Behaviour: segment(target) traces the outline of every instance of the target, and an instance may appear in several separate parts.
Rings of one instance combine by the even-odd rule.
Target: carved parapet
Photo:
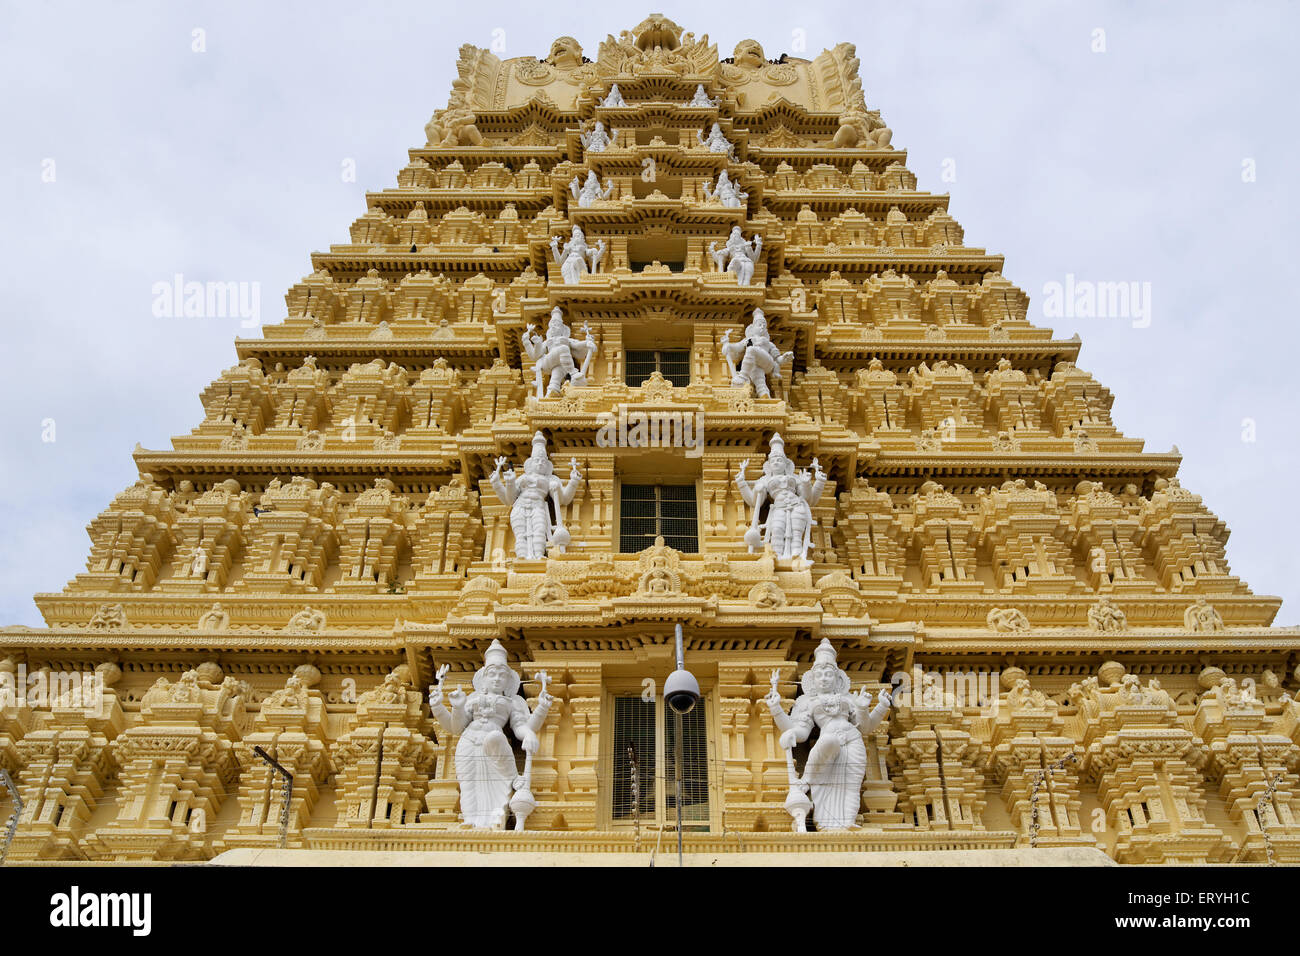
[[[1078,428],[1086,428],[1091,436],[1113,436],[1117,432],[1111,422],[1110,410],[1114,399],[1112,393],[1101,385],[1088,373],[1076,367],[1072,362],[1062,361],[1057,364],[1049,380],[1044,383],[1043,396],[1047,422],[1061,435],[1068,434]]]
[[[408,419],[410,404],[410,391],[405,370],[395,364],[376,359],[371,362],[353,364],[343,375],[333,390],[331,400],[336,424],[344,428],[344,441],[372,439],[388,431],[398,431],[404,427]]]
[[[911,497],[912,532],[908,548],[917,556],[926,586],[931,589],[982,591],[983,584],[976,580],[975,526],[958,499],[934,482],[927,482],[918,494]]]
[[[837,533],[842,536],[844,554],[855,578],[863,587],[901,581],[905,566],[905,552],[902,525],[888,494],[875,490],[860,479],[852,488],[840,494]]]
[[[389,281],[373,268],[368,270],[365,276],[357,280],[343,292],[344,313],[343,322],[376,325],[391,318],[391,294]]]
[[[395,494],[394,483],[379,477],[372,488],[360,494],[339,525],[340,544],[338,558],[341,575],[337,589],[376,593],[382,593],[398,586],[397,573],[410,547],[408,522],[409,500]]]
[[[478,493],[469,489],[463,482],[453,481],[430,492],[416,519],[412,533],[412,568],[414,572],[413,587],[458,589],[463,586],[466,569],[483,555],[484,528],[480,513]]]
[[[887,329],[920,329],[922,310],[922,301],[917,283],[909,275],[899,275],[894,269],[886,269],[881,273],[874,275],[862,286],[862,307],[874,325]]]
[[[317,368],[314,356],[308,356],[301,367],[288,372],[284,381],[276,384],[274,388],[277,416],[275,422],[275,428],[306,432],[317,428],[328,420],[331,410],[329,372]]]
[[[1230,592],[1240,590],[1240,580],[1231,575],[1226,559],[1227,528],[1224,522],[1206,508],[1200,497],[1182,488],[1177,479],[1157,479],[1155,492],[1141,510],[1140,521],[1148,555],[1162,585],[1171,591]]]
[[[1064,539],[1068,524],[1060,512],[1055,494],[1039,483],[1031,487],[1023,480],[1017,479],[985,492],[980,489],[980,524],[979,544],[994,569],[997,586],[1005,590],[1025,590],[1032,593],[1070,591],[1076,586],[1071,558]]]
[[[451,281],[441,274],[436,277],[426,269],[418,273],[406,275],[400,282],[392,298],[392,314],[395,324],[419,322],[433,324],[454,313],[454,287]]]
[[[908,388],[898,382],[895,373],[883,367],[879,359],[872,358],[868,368],[858,370],[856,385],[849,390],[853,411],[854,423],[863,425],[870,431],[901,431],[906,427],[907,415],[905,401]]]
[[[153,483],[151,475],[142,475],[138,481],[115,498],[113,503],[86,528],[93,542],[86,572],[77,576],[76,584],[80,589],[102,591],[147,590],[152,587],[173,547],[172,525],[177,517],[168,493]]]
[[[971,300],[973,316],[985,327],[1003,326],[1009,324],[1025,324],[1029,300],[1029,296],[998,273],[990,272],[984,274],[981,284],[973,290]]]
[[[249,521],[250,546],[242,586],[254,591],[316,591],[321,586],[326,566],[336,550],[337,538],[335,531],[340,499],[339,493],[328,482],[318,486],[314,480],[295,476],[287,485],[274,480],[261,497],[259,505],[260,512]]]
[[[224,436],[230,434],[232,426],[242,426],[254,435],[259,434],[274,421],[274,404],[270,383],[263,373],[261,362],[256,358],[249,358],[227,370],[201,393],[200,398],[205,410],[205,419],[198,429],[198,433]]]
[[[311,316],[327,325],[341,320],[344,305],[341,294],[341,286],[334,281],[327,269],[321,268],[292,287],[286,295],[286,304],[290,316],[303,317]]]
[[[163,590],[199,592],[222,590],[228,583],[232,568],[243,547],[249,507],[248,494],[241,492],[238,481],[230,478],[198,496],[175,522],[174,530],[176,545],[171,575],[160,585]]]
[[[984,829],[982,814],[987,802],[984,769],[987,763],[986,747],[972,733],[972,725],[953,695],[940,689],[913,688],[910,696],[902,700],[894,713],[895,729],[891,739],[891,764],[893,780],[898,791],[898,807],[906,820],[922,830],[933,829],[974,831]]]
[[[1141,528],[1135,513],[1098,483],[1082,482],[1077,486],[1077,495],[1070,500],[1070,526],[1066,536],[1078,565],[1084,568],[1090,586],[1095,590],[1147,586],[1140,542]]]
[[[931,369],[923,362],[919,367],[910,371],[909,403],[912,413],[923,428],[944,429],[954,438],[961,436],[960,426],[968,425],[974,429],[974,420],[982,420],[982,403],[980,390],[969,370],[960,365],[952,365],[941,359]]]
[[[444,437],[456,433],[464,424],[467,417],[467,409],[460,372],[448,366],[444,359],[438,358],[432,367],[422,371],[410,390],[410,426],[402,437],[407,441],[419,438],[423,433]]]

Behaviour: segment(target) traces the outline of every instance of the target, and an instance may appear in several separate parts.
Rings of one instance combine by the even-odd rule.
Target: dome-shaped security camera
[[[676,669],[665,682],[664,689],[665,700],[670,708],[677,714],[682,715],[691,711],[701,698],[698,681],[684,666],[684,656],[682,628],[679,623],[675,628],[676,656]]]

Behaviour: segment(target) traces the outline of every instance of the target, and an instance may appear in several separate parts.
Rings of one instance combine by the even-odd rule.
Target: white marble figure
[[[616,83],[611,86],[609,93],[600,105],[606,108],[619,108],[626,107],[627,105]]]
[[[729,156],[734,155],[734,145],[727,140],[721,129],[719,124],[714,122],[707,138],[703,135],[703,131],[697,131],[697,138],[700,144],[708,148],[712,152],[723,153]]]
[[[593,153],[602,152],[606,150],[617,136],[618,130],[611,128],[607,133],[602,121],[596,121],[593,128],[590,132],[580,134],[580,140],[585,151]]]
[[[753,276],[756,261],[761,252],[762,244],[762,236],[757,236],[751,241],[746,241],[743,237],[739,226],[733,227],[724,247],[718,250],[716,242],[709,242],[709,252],[720,272],[732,272],[736,274],[738,286],[748,286]]]
[[[571,458],[571,470],[568,482],[564,483],[554,476],[545,437],[539,430],[534,436],[531,456],[524,462],[522,474],[506,469],[509,462],[505,457],[498,457],[490,481],[498,497],[510,507],[510,523],[515,539],[514,550],[519,560],[539,560],[545,558],[549,550],[562,554],[572,538],[564,525],[564,509],[572,502],[582,479],[576,460]],[[551,506],[555,509],[553,522]]]
[[[784,711],[776,685],[780,672],[773,671],[772,690],[764,697],[780,733],[779,744],[787,753],[788,765],[793,767],[792,748],[809,738],[815,723],[819,736],[808,755],[801,779],[791,770],[791,791],[811,789],[812,815],[819,831],[854,829],[861,804],[861,790],[868,758],[862,734],[874,731],[885,717],[892,703],[888,690],[881,689],[876,706],[870,710],[871,696],[865,687],[856,694],[850,693],[851,683],[848,674],[838,667],[836,650],[825,637],[816,650],[814,664],[801,678],[802,695],[797,698],[789,716]],[[803,831],[806,802],[800,807],[793,791],[786,804],[794,818],[794,830]]]
[[[579,177],[575,176],[569,185],[571,194],[577,202],[579,208],[589,208],[596,202],[608,199],[613,190],[610,180],[606,179],[605,189],[601,189],[600,183],[594,171],[588,171],[585,182],[580,183]]]
[[[711,189],[709,183],[705,182],[702,187],[706,197],[709,201],[717,201],[723,206],[729,208],[741,208],[749,193],[740,190],[730,179],[725,169],[720,172],[716,189]]]
[[[767,376],[779,376],[781,365],[793,359],[793,353],[789,351],[782,353],[770,338],[764,313],[756,308],[743,338],[734,343],[730,341],[731,330],[723,332],[720,351],[731,372],[731,387],[743,387],[748,384],[752,385],[756,396],[762,398],[769,398],[771,394]]]
[[[521,831],[528,812],[535,804],[529,793],[532,758],[539,748],[538,733],[552,704],[544,671],[537,675],[542,687],[531,715],[526,702],[518,693],[522,678],[508,665],[505,648],[495,639],[484,654],[484,664],[472,677],[473,692],[467,696],[459,686],[448,694],[444,703],[443,681],[447,671],[446,664],[437,671],[437,680],[429,695],[430,712],[446,732],[459,736],[455,753],[462,819],[465,826],[483,829],[504,829],[508,807],[516,810],[516,829]],[[512,746],[503,729],[507,722],[526,754],[525,772],[519,776]],[[515,801],[511,799],[512,791],[518,791]]]
[[[803,469],[796,472],[795,464],[784,454],[784,442],[779,434],[774,434],[770,442],[770,450],[763,467],[763,476],[750,485],[745,474],[749,460],[741,461],[735,480],[744,502],[753,509],[751,524],[743,539],[751,554],[763,546],[770,546],[777,559],[807,561],[807,554],[811,547],[811,529],[814,524],[811,508],[820,499],[827,478],[816,458],[812,463],[812,474]],[[765,520],[761,525],[760,516],[764,504],[770,502]]]
[[[551,247],[555,261],[559,264],[564,284],[577,284],[581,276],[589,272],[594,274],[603,258],[606,246],[603,240],[597,240],[597,246],[593,250],[587,243],[581,227],[573,226],[570,240],[561,248],[559,244],[559,237],[551,237]],[[590,259],[590,270],[587,266]]]
[[[557,305],[552,311],[544,337],[535,331],[536,325],[529,324],[521,337],[522,350],[534,363],[535,385],[538,399],[559,394],[567,378],[576,387],[587,386],[586,374],[596,353],[596,343],[589,325],[584,325],[585,338],[581,341],[572,338],[569,327],[564,323],[561,310]]]
[[[697,85],[697,87],[692,100],[688,104],[684,104],[688,107],[699,108],[717,108],[719,101],[709,98],[703,84]]]

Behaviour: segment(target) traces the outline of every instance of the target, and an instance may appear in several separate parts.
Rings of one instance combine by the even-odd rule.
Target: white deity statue
[[[613,190],[613,186],[607,177],[605,187],[601,189],[600,183],[594,171],[588,171],[585,182],[580,183],[579,177],[575,176],[569,185],[571,194],[577,202],[579,208],[589,208],[596,202],[608,199]]]
[[[593,153],[604,152],[618,135],[618,130],[611,128],[607,133],[602,121],[596,121],[593,128],[590,132],[580,134],[580,141],[585,151]]]
[[[534,436],[531,454],[524,464],[522,474],[518,474],[512,469],[506,470],[509,463],[505,457],[498,457],[490,481],[498,497],[510,507],[510,523],[515,539],[514,550],[519,560],[541,560],[550,551],[562,554],[572,538],[564,525],[564,510],[573,500],[582,479],[576,460],[572,458],[569,481],[563,484],[553,473],[545,436],[539,430]]]
[[[505,648],[495,638],[484,656],[484,664],[472,677],[473,692],[466,696],[460,686],[446,695],[444,704],[443,682],[447,669],[445,665],[437,671],[437,680],[429,695],[430,712],[447,733],[459,736],[455,750],[456,772],[460,793],[461,817],[467,827],[486,829],[504,829],[508,807],[516,811],[516,830],[523,830],[523,820],[535,805],[529,792],[532,760],[539,747],[538,735],[553,701],[547,690],[548,678],[544,670],[536,676],[542,686],[532,713],[523,697],[519,696],[520,675],[508,666]],[[526,754],[524,774],[517,774],[515,754],[503,728],[508,724]]]
[[[590,272],[595,273],[604,255],[606,246],[603,240],[597,240],[597,247],[593,250],[587,243],[581,227],[573,226],[571,232],[571,239],[561,248],[559,244],[559,237],[551,237],[551,247],[555,261],[559,264],[564,284],[577,284],[581,276]],[[590,270],[587,268],[590,259]]]
[[[559,394],[566,378],[576,387],[585,387],[588,368],[596,353],[596,344],[589,325],[584,325],[585,339],[580,341],[572,338],[569,327],[564,323],[561,310],[558,306],[552,310],[545,337],[536,332],[535,324],[529,324],[521,337],[522,350],[534,363],[535,385],[538,399]]]
[[[756,261],[762,250],[762,236],[757,236],[751,241],[746,241],[743,237],[739,226],[734,226],[723,249],[716,249],[716,242],[709,242],[709,252],[720,272],[732,272],[736,274],[738,286],[748,286],[753,276]]]
[[[748,458],[740,463],[735,481],[745,503],[753,509],[750,527],[743,539],[751,554],[762,546],[770,546],[777,559],[807,561],[807,554],[811,547],[811,529],[815,522],[810,508],[819,501],[827,479],[817,459],[813,459],[811,476],[806,470],[796,471],[795,464],[784,454],[784,442],[779,434],[774,434],[770,442],[770,450],[763,467],[763,476],[750,485],[746,477]],[[760,524],[760,514],[765,503],[769,503],[765,521]]]
[[[801,678],[802,695],[795,700],[791,713],[785,714],[777,686],[780,671],[772,671],[772,688],[765,698],[780,734],[779,744],[786,751],[792,794],[786,805],[794,818],[796,831],[805,830],[806,798],[798,799],[810,789],[813,817],[819,831],[854,829],[861,804],[861,788],[868,762],[863,735],[874,731],[885,717],[892,702],[888,689],[881,689],[876,706],[870,710],[871,694],[865,687],[855,694],[850,693],[851,683],[848,674],[837,665],[836,649],[825,637],[814,653],[815,663]],[[792,748],[809,738],[815,723],[819,736],[808,754],[802,777],[795,775]]]
[[[686,106],[696,108],[717,108],[718,101],[710,98],[702,84],[699,84],[696,89],[693,98]]]
[[[609,92],[606,97],[600,104],[603,108],[619,108],[626,107],[627,105],[616,82],[611,87]]]
[[[708,148],[712,152],[723,153],[729,156],[734,155],[734,146],[724,135],[719,124],[714,122],[707,138],[703,135],[703,131],[697,131],[697,138],[700,144]]]
[[[768,382],[768,375],[779,376],[781,365],[793,359],[793,352],[780,352],[769,336],[766,320],[762,310],[756,308],[743,338],[734,343],[730,341],[731,330],[725,331],[721,339],[721,353],[731,372],[731,387],[743,387],[748,384],[752,385],[756,396],[767,399],[771,394]]]
[[[720,172],[716,189],[711,189],[708,182],[703,183],[703,190],[707,199],[711,201],[716,201],[728,208],[741,208],[748,196],[747,192],[739,190],[735,183],[731,181],[725,169]]]

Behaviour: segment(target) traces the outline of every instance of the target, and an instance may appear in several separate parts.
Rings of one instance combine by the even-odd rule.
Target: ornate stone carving
[[[771,547],[778,559],[807,561],[807,554],[811,546],[811,529],[815,522],[811,510],[820,498],[827,479],[816,458],[812,463],[812,475],[803,470],[796,471],[796,465],[784,454],[784,442],[779,434],[774,434],[769,444],[769,453],[763,467],[763,476],[751,485],[745,477],[748,460],[740,462],[735,481],[745,503],[752,508],[751,524],[743,539],[751,553],[761,546]],[[764,505],[768,505],[765,520],[760,521]]]
[[[746,327],[744,337],[733,344],[730,340],[731,330],[724,331],[720,343],[720,351],[728,367],[731,387],[752,386],[757,397],[766,398],[772,396],[768,382],[769,376],[780,377],[782,365],[792,360],[793,352],[781,352],[769,336],[766,319],[761,309],[755,309],[750,324]]]
[[[736,274],[738,286],[748,286],[753,278],[755,267],[762,248],[762,236],[757,236],[751,241],[744,240],[739,226],[734,226],[722,250],[718,249],[716,242],[710,242],[708,250],[719,272],[724,273],[730,272]]]
[[[552,310],[545,337],[535,333],[535,325],[529,324],[522,336],[522,350],[534,363],[534,378],[538,399],[559,394],[566,380],[576,387],[587,386],[586,374],[596,353],[596,342],[589,326],[584,326],[585,336],[583,340],[572,339],[569,327],[563,320],[561,309],[557,306]]]
[[[491,483],[499,498],[510,507],[510,521],[515,539],[514,549],[517,559],[534,560],[544,557],[551,548],[562,554],[571,537],[564,525],[564,509],[573,500],[582,479],[576,460],[572,460],[569,480],[565,484],[553,475],[553,467],[548,456],[545,436],[539,431],[534,436],[531,454],[524,464],[521,475],[506,469],[509,460],[500,456],[496,461],[496,469],[490,476]],[[555,510],[553,521],[551,507]]]

